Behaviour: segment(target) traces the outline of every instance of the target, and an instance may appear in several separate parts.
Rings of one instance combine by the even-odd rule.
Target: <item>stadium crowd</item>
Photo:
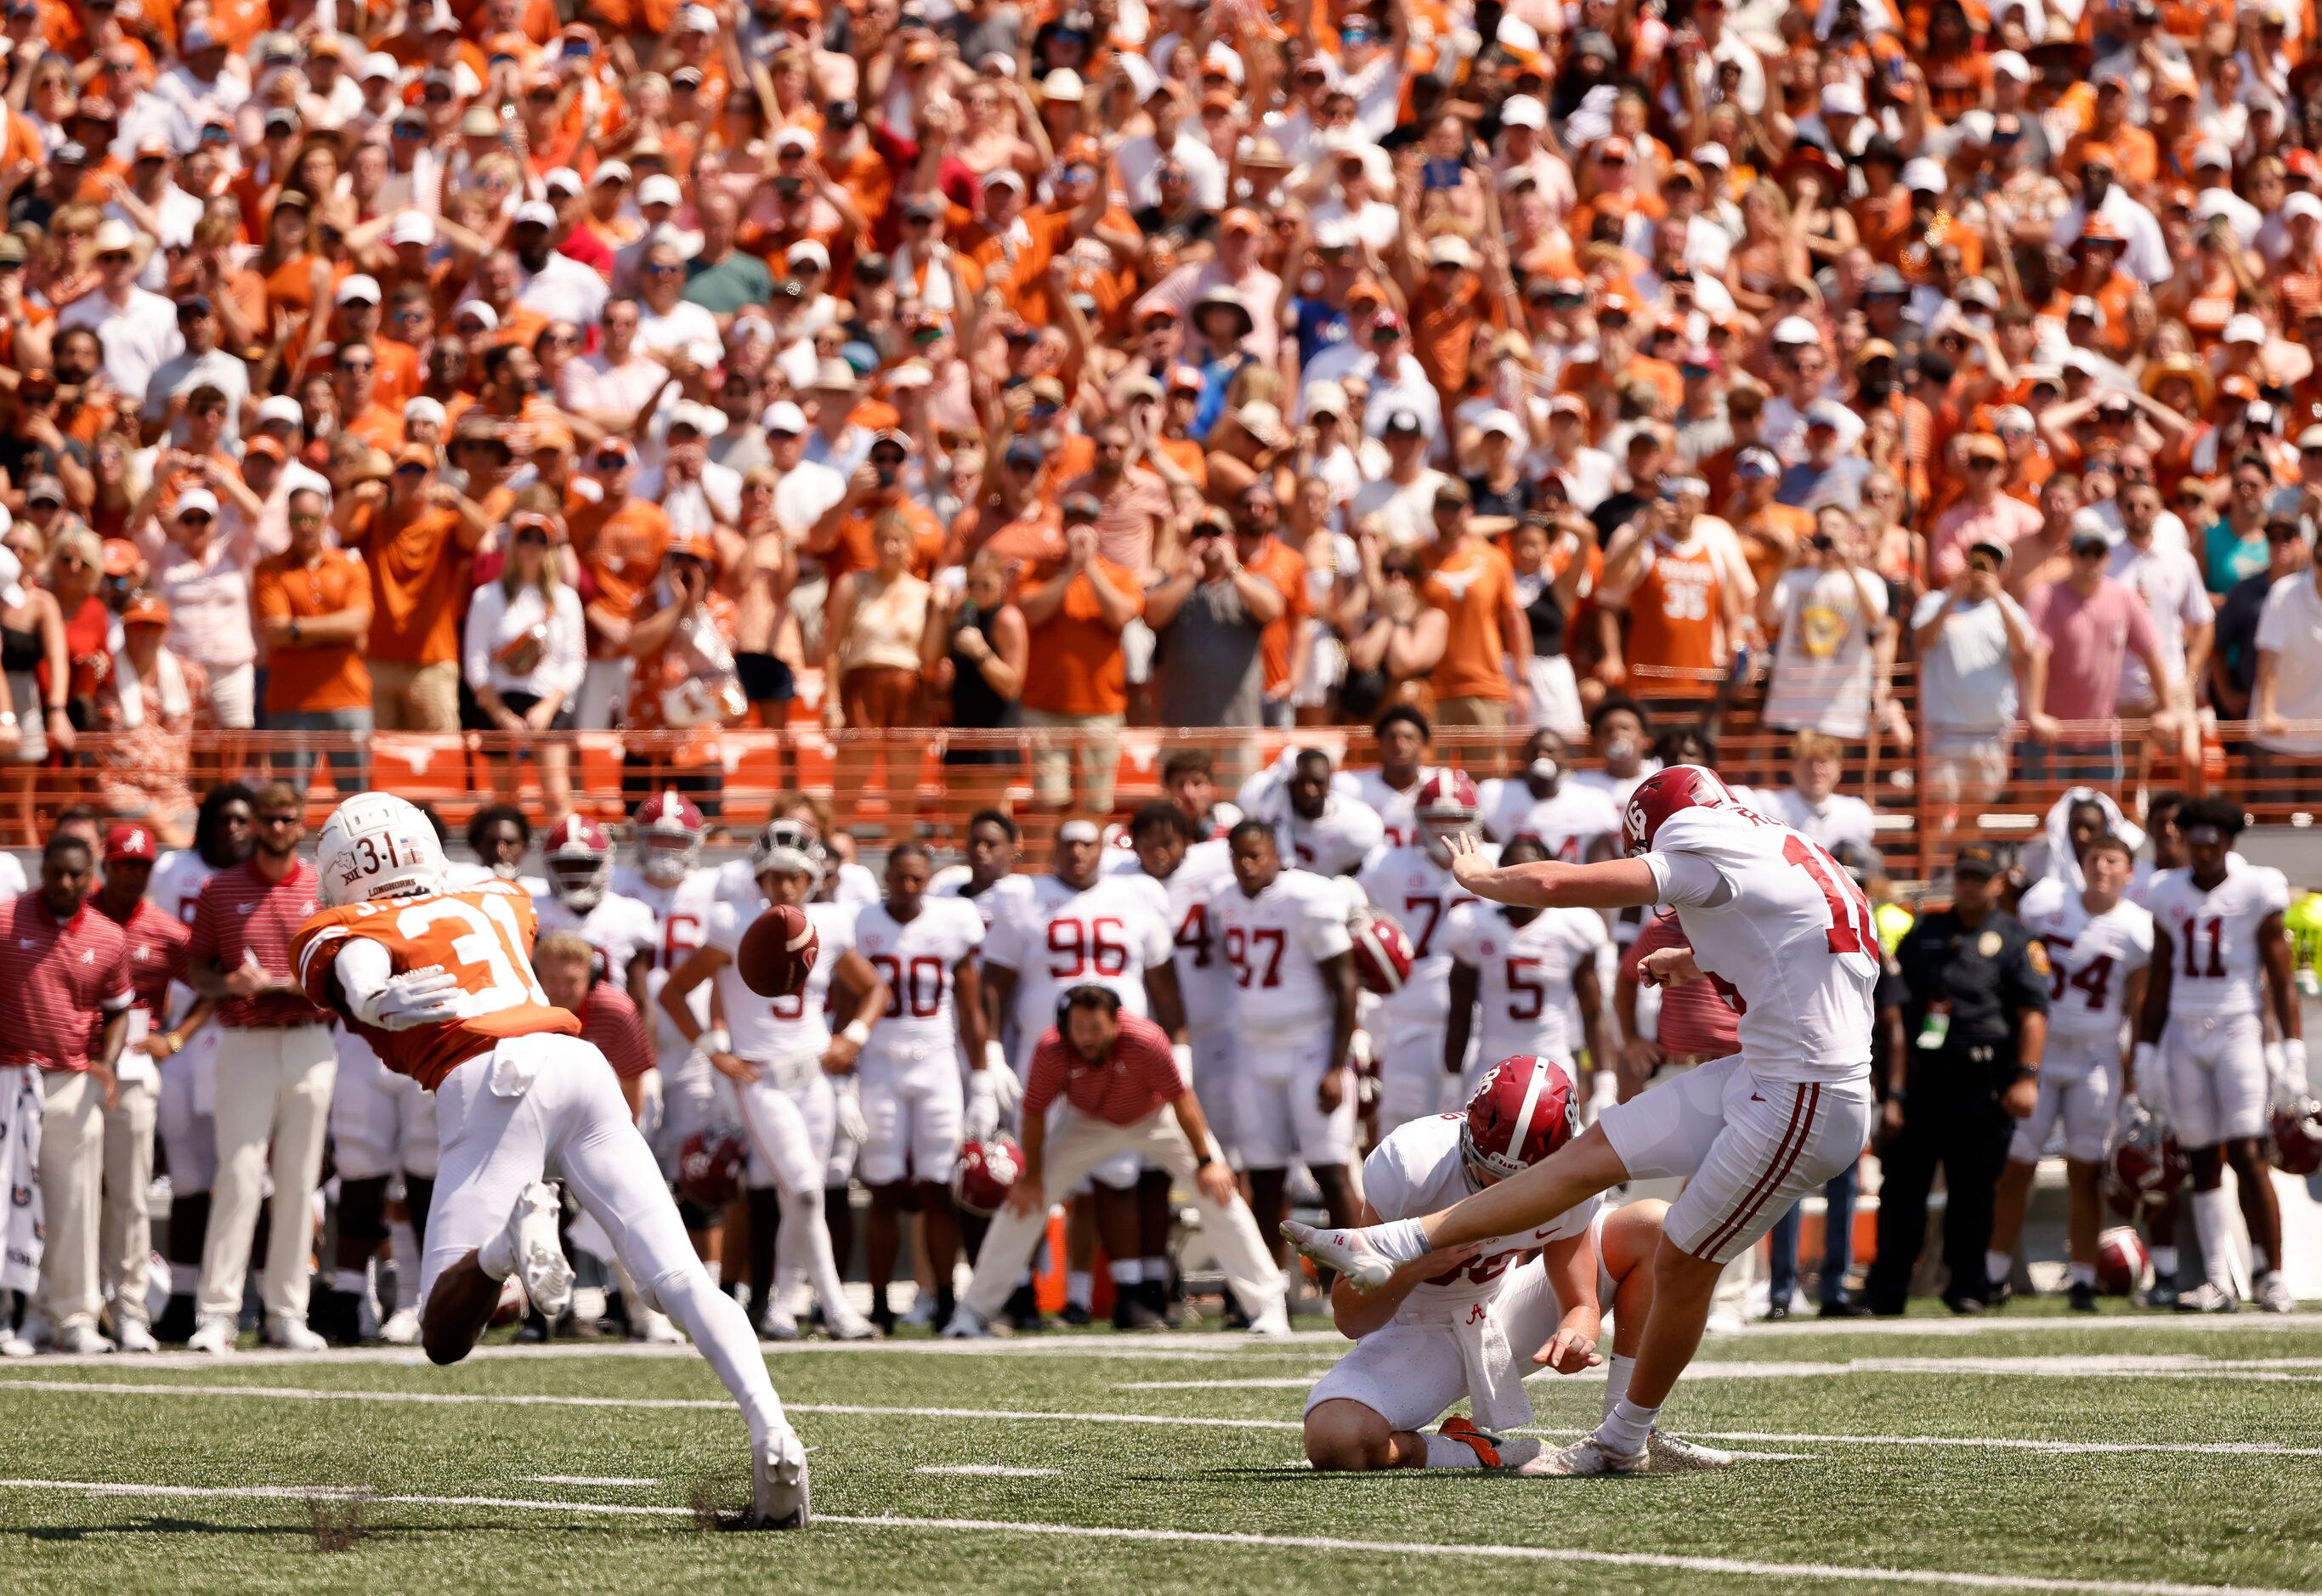
[[[295,896],[306,782],[369,786],[373,734],[469,734],[503,800],[466,822],[478,871],[516,878],[542,828],[542,880],[578,934],[608,896],[647,904],[657,943],[586,938],[595,965],[562,976],[631,1082],[687,1073],[672,1100],[708,1101],[699,1048],[660,993],[686,961],[671,908],[717,821],[747,843],[765,815],[727,813],[724,732],[834,733],[829,804],[784,797],[772,817],[808,826],[823,896],[891,893],[852,862],[847,822],[867,792],[904,806],[936,747],[978,893],[1028,816],[1028,871],[1085,845],[1066,816],[1213,839],[1237,799],[1275,832],[1281,863],[1359,879],[1379,845],[1426,852],[1413,807],[1433,735],[1486,781],[1464,825],[1574,858],[1614,844],[1625,783],[1747,734],[1760,794],[1869,887],[1890,951],[1909,918],[1884,880],[1880,810],[1906,801],[1934,824],[1911,844],[1933,875],[2002,791],[2078,792],[2024,862],[1975,856],[1959,879],[2072,879],[2090,845],[2172,834],[2168,785],[2297,797],[2322,769],[2322,88],[2308,7],[2151,0],[1765,0],[1010,5],[999,0],[5,0],[0,184],[0,833],[50,851],[29,892],[62,923],[77,891],[134,932],[144,860],[178,860],[153,897],[199,945],[140,995],[133,1039],[42,1038],[26,1092],[109,1050],[166,1058],[221,1029],[264,1063],[212,1078],[197,1157],[171,1156],[171,1247],[210,1318],[235,1310],[272,1146],[270,1327],[303,1335],[306,1195],[349,1170],[313,1006],[277,990],[281,947],[203,944],[201,878],[263,859],[247,889]],[[157,1108],[122,1109],[134,1072],[59,1097],[47,1141],[50,1226],[122,1260],[42,1283],[78,1342],[96,1281],[128,1281],[128,1191]],[[425,1179],[389,1140],[358,1172],[324,1326],[349,1334],[395,1190]],[[1631,1091],[1668,1055],[1612,962],[1569,1046]],[[1135,816],[1115,791],[1128,726],[1202,730]],[[1376,725],[1378,771],[1266,755],[1262,733]],[[896,1259],[898,1214],[948,1200],[904,1158],[871,1211],[872,1253]],[[621,733],[619,794],[588,788],[575,733]],[[612,822],[635,814],[637,891],[608,890]],[[779,1203],[726,1267],[764,1286]],[[1986,1114],[1972,1166],[2021,1209]],[[1113,1259],[1155,1257],[1152,1182]],[[1378,1054],[1424,1053],[1431,1009]],[[713,1036],[708,966],[681,984]],[[361,1113],[412,1114],[390,1080]],[[1220,1023],[1181,993],[1175,1031]]]

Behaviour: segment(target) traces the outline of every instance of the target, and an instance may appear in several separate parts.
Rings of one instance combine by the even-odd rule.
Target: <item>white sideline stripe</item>
[[[920,1465],[914,1472],[920,1474],[959,1476],[1019,1478],[1053,1477],[1060,1473],[1060,1470],[1039,1467],[1024,1467],[996,1464],[963,1464]]]
[[[659,1480],[652,1477],[587,1476],[555,1474],[539,1474],[522,1477],[528,1482],[590,1487],[627,1488],[644,1488],[659,1485]]]
[[[2187,1354],[1944,1358],[1889,1357],[1830,1361],[1704,1360],[1688,1366],[1687,1381],[1824,1378],[1859,1374],[1970,1375],[2054,1378],[2229,1378],[2238,1381],[2322,1382],[2322,1357],[2218,1359]],[[1118,1382],[1109,1387],[1113,1391],[1242,1390],[1297,1389],[1310,1385],[1320,1371],[1311,1377],[1258,1376],[1233,1379]],[[1583,1373],[1577,1380],[1604,1379],[1602,1370]],[[1540,1378],[1547,1371],[1531,1371],[1526,1378]]]
[[[2315,1591],[2278,1588],[2055,1578],[1942,1570],[1780,1563],[1691,1555],[1515,1546],[1367,1541],[1335,1537],[878,1515],[816,1514],[817,1522],[855,1527],[1339,1552],[1379,1555],[1576,1563],[1777,1579],[1916,1584],[1982,1590],[2030,1590],[2099,1596],[2318,1596]],[[0,1478],[0,1489],[85,1493],[96,1497],[229,1498],[285,1500],[352,1500],[386,1504],[470,1507],[676,1518],[691,1518],[691,1508],[492,1497],[379,1493],[334,1487],[155,1485]]]
[[[451,1393],[30,1380],[0,1377],[0,1390],[109,1395],[132,1394],[398,1403],[447,1406],[533,1406],[660,1410],[731,1410],[732,1403],[724,1399],[630,1398],[509,1393]],[[2295,1446],[2272,1443],[2183,1443],[2076,1441],[2004,1437],[1811,1434],[1782,1432],[1704,1432],[1687,1429],[1686,1434],[1707,1439],[1787,1444],[1976,1447],[2055,1454],[2133,1453],[2322,1457],[2322,1446]],[[864,1417],[947,1418],[1045,1423],[1133,1425],[1180,1427],[1303,1431],[1303,1421],[1248,1418],[786,1402],[790,1412]],[[1514,1433],[1579,1436],[1584,1429],[1528,1427]]]

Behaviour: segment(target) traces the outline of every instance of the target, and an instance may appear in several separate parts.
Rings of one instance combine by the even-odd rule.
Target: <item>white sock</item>
[[[2209,1190],[2196,1190],[2192,1197],[2193,1217],[2203,1255],[2206,1278],[2231,1295],[2235,1290],[2231,1263],[2231,1199],[2222,1187]]]
[[[655,1284],[663,1312],[686,1333],[742,1409],[754,1446],[789,1427],[746,1312],[708,1278],[706,1272],[688,1270]]]
[[[1610,1418],[1617,1404],[1625,1399],[1635,1365],[1634,1357],[1615,1354],[1611,1355],[1606,1365],[1607,1376],[1600,1418]]]
[[[1139,1285],[1145,1277],[1142,1259],[1112,1260],[1108,1264],[1110,1278],[1116,1287]]]
[[[1426,1452],[1424,1466],[1428,1468],[1458,1468],[1474,1469],[1482,1466],[1480,1457],[1473,1448],[1458,1441],[1431,1433],[1423,1436]]]
[[[1408,1263],[1424,1256],[1433,1250],[1418,1218],[1386,1222],[1369,1227],[1363,1233],[1374,1250],[1395,1263]]]
[[[1653,1427],[1659,1408],[1641,1408],[1623,1396],[1604,1418],[1595,1433],[1595,1437],[1610,1449],[1622,1454],[1633,1453],[1642,1448]]]
[[[2012,1253],[1987,1251],[1985,1257],[1986,1280],[1994,1283],[2005,1282],[2012,1274],[2014,1257]]]
[[[2094,1286],[2096,1276],[2095,1265],[2091,1263],[2082,1263],[2075,1261],[2069,1263],[2069,1282],[2073,1285]]]
[[[818,1189],[803,1193],[783,1193],[780,1199],[782,1230],[778,1242],[778,1253],[782,1240],[795,1239],[805,1254],[803,1262],[815,1290],[822,1301],[827,1321],[852,1320],[855,1316],[846,1299],[825,1218],[821,1190]],[[781,1302],[778,1276],[772,1300]]]
[[[2179,1250],[2174,1245],[2163,1246],[2156,1245],[2150,1249],[2156,1277],[2165,1280],[2173,1280],[2179,1266]]]
[[[336,1291],[361,1298],[368,1290],[367,1272],[363,1270],[341,1266],[334,1270],[333,1289]]]
[[[1067,1305],[1087,1309],[1092,1301],[1093,1277],[1090,1271],[1067,1271]]]
[[[715,1258],[701,1261],[710,1285],[714,1288],[722,1290],[721,1278],[722,1260]]]
[[[515,1270],[516,1261],[508,1255],[508,1229],[504,1227],[489,1236],[479,1247],[475,1255],[480,1269],[490,1279],[504,1280]]]

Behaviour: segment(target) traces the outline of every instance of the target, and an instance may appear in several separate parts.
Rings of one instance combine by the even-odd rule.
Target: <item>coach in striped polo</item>
[[[294,787],[277,780],[255,794],[255,848],[247,862],[212,875],[198,898],[187,953],[187,980],[197,993],[218,999],[219,1047],[215,1113],[218,1161],[189,1351],[224,1353],[233,1350],[270,1140],[274,1191],[261,1289],[267,1344],[293,1350],[320,1350],[327,1344],[306,1325],[313,1214],[336,1066],[328,1016],[306,999],[291,971],[289,941],[318,907],[318,873],[297,853],[304,834],[303,801]]]
[[[53,1328],[53,1350],[77,1354],[114,1351],[96,1327],[102,1299],[98,1260],[104,1117],[115,1098],[115,1066],[128,1033],[133,995],[123,930],[86,901],[96,880],[96,854],[85,836],[61,831],[48,841],[38,889],[0,901],[0,1070],[36,1070],[41,1090],[39,1182],[46,1230],[37,1307]],[[31,1345],[13,1338],[5,1349],[13,1356],[32,1351]]]

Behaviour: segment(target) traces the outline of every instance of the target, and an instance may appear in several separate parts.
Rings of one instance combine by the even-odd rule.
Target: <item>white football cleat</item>
[[[911,1307],[898,1321],[900,1325],[907,1327],[934,1327],[936,1317],[936,1300],[934,1292],[926,1292],[917,1296]]]
[[[325,1338],[296,1318],[278,1315],[268,1317],[262,1338],[266,1345],[277,1349],[305,1353],[326,1351],[330,1344]]]
[[[794,1342],[800,1338],[800,1331],[793,1316],[771,1306],[760,1320],[758,1330],[762,1340],[778,1343]]]
[[[0,1341],[0,1358],[12,1359],[28,1359],[36,1355],[40,1349],[34,1343],[19,1334],[12,1332]]]
[[[1664,1473],[1714,1471],[1732,1467],[1737,1460],[1735,1455],[1655,1430],[1648,1436],[1649,1473]]]
[[[646,1345],[684,1345],[686,1338],[665,1314],[657,1309],[643,1309],[634,1339]]]
[[[1284,1336],[1292,1334],[1292,1326],[1284,1307],[1276,1304],[1251,1322],[1247,1333],[1252,1336],[1264,1337]]]
[[[1591,1435],[1555,1452],[1545,1452],[1516,1468],[1514,1472],[1527,1475],[1573,1477],[1614,1473],[1631,1474],[1645,1473],[1650,1465],[1650,1449],[1642,1447],[1631,1454],[1618,1454]]]
[[[951,1319],[940,1332],[943,1339],[975,1339],[990,1337],[992,1333],[981,1318],[964,1302],[956,1304]]]
[[[881,1331],[868,1319],[849,1310],[842,1315],[833,1314],[826,1304],[826,1322],[830,1339],[836,1342],[861,1342],[881,1339]]]
[[[2286,1277],[2281,1271],[2270,1271],[2255,1283],[2256,1300],[2262,1311],[2278,1314],[2289,1314],[2297,1311],[2297,1300]]]
[[[399,1307],[379,1327],[379,1338],[387,1344],[406,1346],[418,1344],[422,1335],[422,1324],[415,1309]]]
[[[2193,1290],[2180,1293],[2176,1307],[2178,1312],[2208,1314],[2231,1314],[2238,1311],[2239,1300],[2235,1293],[2219,1286],[2214,1281],[2205,1280]]]
[[[806,1450],[794,1432],[787,1429],[754,1447],[752,1528],[793,1529],[805,1528],[810,1518]]]
[[[117,1351],[114,1344],[101,1334],[93,1323],[81,1322],[70,1325],[57,1332],[51,1341],[49,1350],[56,1354],[85,1356],[110,1354]]]
[[[501,1235],[487,1244],[482,1253],[493,1254],[491,1263],[506,1262],[507,1273],[519,1281],[531,1307],[553,1323],[562,1316],[570,1302],[574,1274],[563,1253],[558,1230],[562,1208],[556,1190],[546,1182],[533,1182],[520,1193]]]
[[[147,1324],[140,1319],[123,1318],[117,1322],[115,1337],[119,1352],[126,1354],[154,1354],[160,1352],[160,1345]]]
[[[233,1318],[226,1316],[204,1316],[185,1345],[188,1352],[222,1355],[231,1354],[235,1351],[237,1327]]]
[[[1285,1221],[1280,1228],[1283,1236],[1297,1252],[1322,1268],[1332,1270],[1346,1277],[1359,1292],[1374,1292],[1385,1287],[1397,1265],[1372,1248],[1365,1228],[1324,1231],[1295,1221]]]

